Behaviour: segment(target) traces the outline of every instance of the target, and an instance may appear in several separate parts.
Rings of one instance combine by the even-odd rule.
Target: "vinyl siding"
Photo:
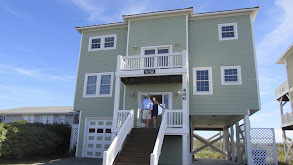
[[[132,21],[130,22],[129,45],[129,55],[141,55],[141,47],[151,46],[166,45],[173,45],[173,52],[181,52],[182,50],[186,50],[186,18],[185,14],[180,16],[166,17],[160,18],[148,19]],[[178,41],[179,45],[177,48],[175,45]],[[134,49],[134,46],[137,46],[137,49]]]
[[[161,150],[161,154],[159,160],[159,164],[164,165],[181,165],[182,163],[182,136],[165,136],[164,139],[163,145]]]
[[[292,87],[293,89],[293,55],[292,55],[286,60],[287,66],[286,65],[287,70],[287,74],[289,86],[289,91]],[[290,92],[290,100],[293,100],[293,92]],[[291,107],[293,110],[293,101],[291,101]]]
[[[293,56],[292,54],[289,58],[288,57],[286,61],[287,65],[287,73],[289,85],[289,88],[292,88],[293,86]]]
[[[112,87],[112,97],[97,97],[83,98],[84,79],[86,73],[116,72],[117,55],[125,55],[126,51],[127,27],[121,27],[123,28],[106,29],[102,30],[90,31],[83,33],[80,53],[79,66],[77,78],[76,91],[74,103],[74,110],[79,110],[82,112],[81,115],[79,135],[77,156],[80,157],[82,153],[85,123],[85,117],[112,117],[113,115],[114,98],[115,90],[115,76],[113,77],[114,79]],[[109,34],[117,34],[117,38],[116,49],[95,51],[88,51],[89,37],[96,36],[105,35]],[[123,85],[121,85],[121,97],[123,93]]]
[[[234,16],[211,19],[193,20],[189,21],[189,49],[190,93],[190,115],[208,114],[219,115],[247,114],[247,109],[259,109],[255,64],[250,19],[249,15],[243,15],[241,16]],[[212,67],[213,79],[213,95],[193,95],[193,67]],[[220,66],[236,66],[241,65],[242,77],[242,85],[221,85],[221,73]],[[230,23],[232,22],[237,22],[238,26],[238,40],[233,40],[219,41],[218,32],[218,24],[225,23]]]

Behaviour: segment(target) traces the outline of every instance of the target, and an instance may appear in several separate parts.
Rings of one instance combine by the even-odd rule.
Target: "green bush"
[[[0,156],[7,159],[18,158],[16,159],[25,158],[29,158],[32,156],[41,156],[50,154],[51,155],[58,155],[63,156],[68,155],[68,149],[70,141],[70,126],[63,124],[47,124],[49,125],[38,123],[28,123],[24,121],[17,121],[10,124],[0,123]]]

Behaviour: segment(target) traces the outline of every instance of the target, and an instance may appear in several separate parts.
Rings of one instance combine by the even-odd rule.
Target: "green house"
[[[196,130],[207,130],[223,131],[223,138],[226,143],[225,147],[216,150],[226,156],[229,160],[236,161],[234,147],[229,148],[229,143],[234,145],[234,131],[231,126],[236,125],[240,127],[238,122],[244,118],[245,135],[249,129],[249,117],[260,109],[259,93],[253,30],[253,23],[259,7],[195,14],[192,7],[190,8],[126,15],[122,16],[123,22],[79,27],[75,28],[81,35],[80,53],[74,105],[74,110],[80,112],[79,130],[76,157],[103,158],[104,164],[137,164],[141,163],[152,164],[191,164],[193,152],[193,137],[199,138],[192,133]],[[158,107],[157,129],[146,129],[142,115],[141,104],[148,94],[155,98],[163,108]],[[237,147],[240,147],[240,138],[236,135]],[[244,148],[249,150],[249,142]],[[143,145],[145,140],[150,145]]]

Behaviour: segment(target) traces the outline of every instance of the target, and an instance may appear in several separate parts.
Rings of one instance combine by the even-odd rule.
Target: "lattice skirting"
[[[78,129],[78,124],[72,124],[71,127],[71,135],[70,142],[69,151],[71,151],[75,148],[73,147],[76,147],[77,143]]]
[[[278,164],[277,157],[276,145],[275,140],[275,136],[274,129],[272,128],[251,128],[250,132],[251,138],[252,162],[256,165],[276,165]]]

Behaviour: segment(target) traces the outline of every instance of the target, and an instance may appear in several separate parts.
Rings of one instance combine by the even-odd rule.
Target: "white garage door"
[[[106,149],[107,150],[111,143],[111,132],[112,120],[104,120],[92,119],[87,121],[86,138],[85,147],[85,151],[84,156],[86,157],[101,158],[103,157],[103,153]]]

